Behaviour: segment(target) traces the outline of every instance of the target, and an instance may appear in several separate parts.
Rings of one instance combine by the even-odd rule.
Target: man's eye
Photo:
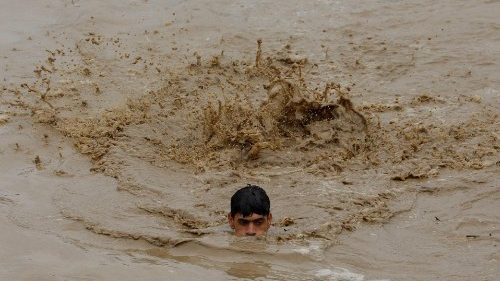
[[[245,220],[240,220],[240,225],[241,225],[245,226],[249,224],[249,221]]]
[[[254,222],[255,225],[259,226],[264,222],[262,220],[258,220]]]

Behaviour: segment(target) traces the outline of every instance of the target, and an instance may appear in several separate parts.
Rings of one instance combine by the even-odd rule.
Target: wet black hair
[[[253,213],[260,215],[267,216],[270,212],[270,202],[269,198],[264,189],[256,185],[247,184],[248,185],[238,190],[231,198],[231,216],[233,217],[238,213],[245,217],[249,216]]]

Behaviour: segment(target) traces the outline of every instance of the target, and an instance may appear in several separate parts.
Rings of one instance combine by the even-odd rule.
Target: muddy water
[[[0,278],[28,280],[105,279],[135,280],[192,279],[329,280],[494,280],[498,278],[499,196],[499,50],[498,1],[386,1],[242,2],[226,1],[197,2],[166,1],[24,1],[3,4],[0,18],[2,91],[0,109],[1,251]],[[224,219],[231,193],[248,182],[263,185],[271,197],[275,224],[266,239],[237,239],[230,234]]]

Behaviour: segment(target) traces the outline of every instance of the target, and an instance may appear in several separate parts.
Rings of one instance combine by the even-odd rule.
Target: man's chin
[[[240,237],[265,237],[267,234],[267,232],[263,232],[265,233],[253,234],[239,233],[235,233],[234,232],[235,236]]]

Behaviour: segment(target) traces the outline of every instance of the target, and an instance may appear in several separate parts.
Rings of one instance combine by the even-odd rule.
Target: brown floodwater
[[[0,280],[499,280],[500,276],[500,120],[500,1],[492,1],[224,1],[130,1],[28,0],[15,2],[3,0],[0,21]],[[263,186],[271,198],[274,223],[266,238],[235,238],[224,221],[232,193],[247,182]]]

